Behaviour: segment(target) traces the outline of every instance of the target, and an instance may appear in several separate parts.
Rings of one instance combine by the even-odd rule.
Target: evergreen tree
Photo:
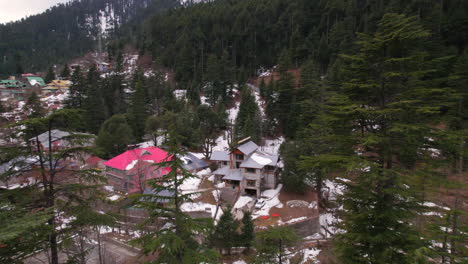
[[[96,144],[103,156],[103,157],[108,158],[113,157],[127,150],[127,146],[132,142],[133,138],[133,134],[131,128],[128,124],[125,115],[114,115],[109,119],[105,121],[100,130],[98,136],[96,140]]]
[[[129,111],[129,116],[131,123],[132,129],[137,140],[141,140],[145,134],[145,123],[148,116],[148,113],[146,101],[147,97],[144,85],[140,80],[136,84],[136,89],[132,96],[131,101],[131,105]]]
[[[241,223],[242,221],[241,238],[241,242],[240,244],[245,247],[249,250],[252,245],[253,245],[255,238],[254,225],[251,213],[249,212],[244,212],[244,214]]]
[[[232,247],[236,246],[239,242],[239,234],[236,232],[239,226],[239,222],[234,219],[230,207],[227,207],[223,212],[218,222],[210,239],[211,243],[222,252],[223,250],[227,250],[229,255]]]
[[[287,261],[285,257],[286,253],[286,247],[292,246],[299,241],[299,237],[297,235],[294,230],[288,227],[268,227],[268,230],[257,233],[257,256],[255,262],[261,264],[273,263],[277,263],[281,264]]]
[[[61,76],[62,79],[68,80],[68,79],[70,76],[70,70],[68,65],[67,63],[65,64],[60,76]]]
[[[52,81],[56,79],[56,77],[53,67],[49,67],[48,71],[44,79],[45,83],[48,84],[52,82]]]
[[[86,92],[85,81],[82,74],[80,66],[77,66],[73,73],[71,77],[71,80],[72,84],[69,90],[69,96],[66,103],[67,107],[73,109],[80,109],[83,107],[85,94]]]
[[[71,131],[79,126],[81,117],[78,111],[72,110],[59,110],[46,117],[38,118],[31,118],[19,124],[25,127],[28,131],[23,129],[22,133],[32,133],[34,140],[30,147],[23,143],[16,146],[2,148],[1,155],[12,165],[0,175],[3,181],[8,181],[25,173],[36,173],[37,179],[21,188],[3,191],[0,196],[3,205],[7,205],[0,210],[0,217],[11,217],[0,229],[2,245],[0,259],[4,262],[19,262],[39,250],[47,251],[53,264],[59,264],[59,251],[67,245],[62,242],[75,235],[77,230],[73,222],[68,223],[63,219],[75,219],[78,211],[82,212],[86,209],[91,210],[91,204],[103,195],[96,188],[103,179],[96,170],[81,169],[76,166],[70,166],[70,160],[79,160],[84,153],[89,153],[90,149],[82,146],[91,140],[89,136],[80,134],[70,134],[66,139],[69,143],[68,147],[58,149],[54,147],[52,133],[52,129],[62,129]],[[41,143],[38,136],[44,131],[48,133],[48,138]],[[32,147],[35,155],[33,159],[23,159],[30,154]],[[69,176],[74,175],[71,181]]]
[[[158,251],[158,258],[151,263],[217,263],[218,255],[196,240],[197,237],[208,234],[209,226],[207,220],[199,220],[193,219],[181,210],[181,204],[192,201],[190,194],[180,192],[180,187],[183,182],[191,178],[195,177],[183,167],[184,162],[179,157],[183,156],[176,135],[172,133],[169,139],[169,151],[168,160],[156,165],[157,168],[161,169],[170,168],[166,175],[151,181],[147,182],[152,190],[151,194],[135,195],[135,201],[138,206],[147,210],[150,216],[150,221],[146,221],[147,224],[151,224],[163,218],[165,225],[161,228],[153,229],[136,240],[135,243],[141,245],[145,254],[151,254]],[[164,206],[158,202],[161,199],[168,200],[171,206]]]
[[[261,128],[262,120],[260,114],[259,107],[249,87],[244,87],[242,93],[242,97],[238,115],[235,122],[235,130],[236,138],[240,139],[248,137],[252,137],[252,141],[253,140],[257,142],[260,138],[261,134]]]
[[[420,25],[417,18],[394,14],[386,14],[380,22],[376,33],[372,35],[361,35],[360,50],[356,55],[344,56],[350,63],[346,70],[347,81],[343,83],[344,96],[334,98],[342,104],[331,107],[329,118],[335,123],[331,127],[336,133],[341,132],[348,142],[348,153],[357,147],[359,152],[346,156],[340,156],[338,150],[323,155],[321,159],[335,160],[335,165],[339,162],[347,168],[348,172],[356,175],[341,201],[344,206],[340,214],[342,221],[339,225],[345,232],[336,236],[335,243],[340,261],[344,263],[414,263],[413,254],[424,245],[419,235],[412,226],[411,221],[417,209],[414,195],[417,191],[412,186],[412,181],[417,173],[413,171],[415,160],[432,162],[424,157],[425,153],[420,151],[427,142],[427,137],[432,137],[430,124],[439,118],[450,91],[431,87],[432,83],[427,81],[430,77],[429,58],[423,49],[424,40],[429,36],[429,32]],[[373,155],[361,155],[361,151]],[[344,124],[353,126],[348,129]]]
[[[86,129],[93,134],[98,134],[100,127],[105,120],[106,115],[105,110],[101,87],[101,82],[99,74],[95,66],[94,66],[89,69],[86,80],[86,97],[83,103],[84,103],[83,108],[85,111]]]
[[[197,116],[199,123],[199,131],[201,138],[202,149],[204,154],[205,158],[209,159],[211,155],[213,147],[216,145],[216,140],[221,131],[221,128],[224,127],[225,119],[220,118],[220,115],[211,110],[208,106],[204,105],[200,105],[197,109]]]
[[[27,116],[30,118],[36,118],[43,117],[45,113],[43,112],[45,112],[42,106],[42,103],[40,99],[35,92],[32,92],[24,106],[24,111],[30,114]]]

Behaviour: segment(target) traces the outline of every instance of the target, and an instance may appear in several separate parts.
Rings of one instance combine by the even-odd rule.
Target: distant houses
[[[260,197],[261,191],[265,189],[274,189],[278,185],[279,169],[278,163],[280,159],[278,155],[260,151],[258,146],[248,138],[238,142],[237,148],[229,152],[225,151],[213,151],[211,161],[218,163],[218,169],[213,172],[216,182],[223,182],[235,188],[239,188],[242,194],[248,194]]]
[[[32,74],[23,74],[18,77],[12,76],[8,79],[4,80],[0,80],[0,96],[3,98],[12,98],[18,100],[24,100],[34,91],[41,94],[41,89],[46,86],[44,80],[40,77],[36,76]]]

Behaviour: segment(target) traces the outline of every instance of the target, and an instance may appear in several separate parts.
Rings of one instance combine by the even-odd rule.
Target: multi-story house
[[[216,182],[223,181],[234,188],[239,188],[241,194],[246,194],[260,197],[261,191],[265,189],[275,189],[278,183],[279,169],[278,164],[279,160],[279,156],[261,151],[258,146],[248,138],[238,142],[238,146],[230,152],[224,151],[217,151],[213,152],[211,160],[218,163],[218,169],[214,173]]]
[[[132,193],[143,193],[147,187],[145,183],[149,180],[161,177],[169,172],[170,168],[157,165],[168,160],[168,153],[165,151],[157,147],[148,147],[129,150],[103,163],[106,170],[106,176],[109,182],[114,188],[116,190]],[[189,153],[180,158],[184,161],[183,167],[190,172],[196,172],[203,168],[209,167],[206,163]]]

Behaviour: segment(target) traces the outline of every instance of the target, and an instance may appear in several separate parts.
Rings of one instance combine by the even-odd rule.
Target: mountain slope
[[[124,25],[133,24],[138,24],[148,16],[175,6],[180,3],[175,0],[75,0],[68,3],[55,6],[41,14],[32,16],[16,22],[0,25],[0,59],[0,76],[25,71],[33,71],[42,70],[55,63],[59,63],[69,58],[80,55],[89,50],[96,49],[100,38],[107,39],[115,36]]]

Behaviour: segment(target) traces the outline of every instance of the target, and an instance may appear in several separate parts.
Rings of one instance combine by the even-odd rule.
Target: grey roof
[[[223,177],[223,180],[230,180],[241,181],[243,179],[242,174],[240,169],[230,169],[227,175]]]
[[[52,138],[51,142],[54,142],[60,140],[65,137],[72,135],[90,135],[92,134],[82,133],[71,133],[69,132],[56,129],[50,130],[51,134],[51,138]],[[45,147],[47,147],[49,142],[49,132],[47,131],[38,136],[39,142]],[[92,145],[91,139],[90,141],[83,145],[88,146]],[[68,142],[64,142],[62,146],[68,146],[69,144]],[[36,140],[35,136],[34,138],[29,139],[32,141],[32,140]]]
[[[246,155],[250,155],[252,153],[257,150],[258,146],[253,141],[249,141],[245,143],[238,146],[237,149],[238,149],[243,153]]]
[[[245,168],[255,168],[260,169],[266,166],[276,166],[278,162],[279,158],[279,156],[258,151],[256,151],[240,164],[240,167]],[[270,160],[270,162],[267,161]]]
[[[219,168],[212,173],[215,175],[226,175],[228,174],[230,169],[229,166],[224,166],[226,167]]]
[[[230,156],[230,153],[226,151],[213,151],[211,156],[210,160],[215,161],[230,161],[229,154]]]
[[[169,198],[174,197],[174,192],[172,191],[166,190],[162,190],[157,193],[155,193],[154,189],[146,188],[143,194],[150,195],[155,195],[160,196],[156,198],[156,202],[161,203],[167,203],[170,201]],[[163,198],[166,197],[168,198]]]
[[[204,161],[198,158],[194,155],[190,153],[186,153],[183,158],[181,159],[185,161],[183,166],[186,170],[191,171],[206,168],[208,167],[208,164]]]

